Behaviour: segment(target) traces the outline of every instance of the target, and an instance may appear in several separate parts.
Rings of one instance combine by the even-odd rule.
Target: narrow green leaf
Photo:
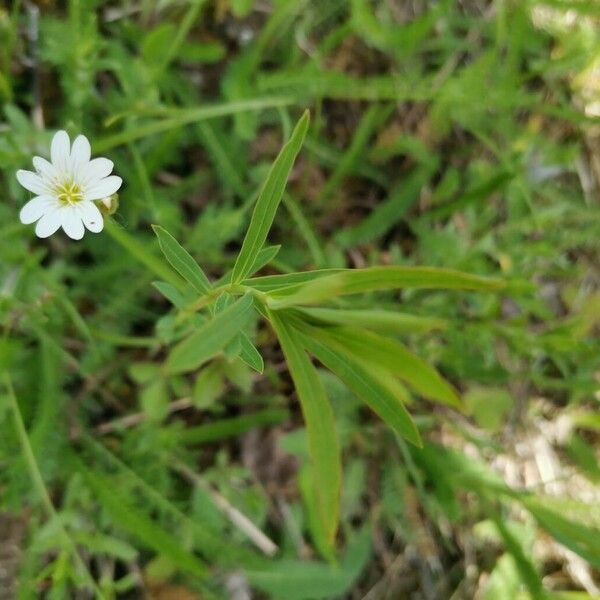
[[[322,206],[340,187],[347,175],[353,172],[357,163],[360,162],[366,148],[372,135],[376,128],[380,123],[382,115],[389,112],[389,107],[376,104],[371,104],[364,112],[360,121],[357,125],[352,138],[351,142],[326,183],[322,187],[316,201],[317,205]]]
[[[481,290],[499,290],[506,286],[504,282],[496,279],[486,278],[446,269],[423,267],[377,266],[363,269],[347,270],[293,286],[270,292],[273,297],[270,307],[276,309],[297,305],[320,303],[339,296],[362,293],[379,290],[414,288],[426,289],[431,288]]]
[[[429,443],[414,456],[437,484],[451,488],[455,491],[462,490],[467,490],[481,496],[485,494],[501,497],[521,499],[521,492],[509,487],[500,476],[496,473],[484,462],[465,455],[462,450],[456,450],[433,443]]]
[[[298,311],[311,318],[333,324],[358,326],[390,333],[406,333],[417,332],[421,333],[436,330],[443,330],[448,326],[445,320],[434,317],[419,316],[390,310],[367,309],[363,310],[354,310],[319,308],[302,308]]]
[[[211,407],[223,393],[226,387],[221,362],[215,361],[200,370],[195,380],[192,392],[192,402],[195,407],[199,409],[206,409]]]
[[[70,533],[73,539],[77,544],[85,547],[95,554],[105,554],[126,562],[130,562],[134,560],[138,557],[139,553],[131,544],[112,536],[105,535],[97,531],[91,533],[82,530],[78,531],[71,531]]]
[[[239,356],[246,364],[259,373],[264,372],[264,362],[261,355],[245,333],[243,331],[240,336],[241,348]]]
[[[160,226],[156,225],[151,225],[158,238],[160,247],[167,260],[176,271],[200,294],[205,294],[210,290],[211,284],[201,268],[193,258],[177,241],[173,236]]]
[[[321,508],[317,498],[317,492],[320,482],[316,480],[316,474],[310,462],[304,464],[299,470],[297,474],[297,483],[304,508],[304,517],[307,531],[310,535],[312,544],[318,554],[331,561],[334,557],[333,547],[328,537],[327,531],[323,524],[323,519],[321,513]],[[304,436],[305,448],[304,454],[307,455],[306,440],[306,436]]]
[[[521,578],[530,593],[532,600],[546,600],[547,597],[544,591],[540,577],[535,567],[526,554],[523,548],[518,540],[506,525],[502,516],[488,504],[487,509],[497,527],[504,542],[507,551],[512,555]]]
[[[151,283],[160,293],[176,307],[181,309],[185,307],[185,301],[184,297],[180,291],[174,286],[167,282],[159,281],[155,281]]]
[[[390,426],[409,441],[419,447],[423,445],[417,428],[401,399],[379,380],[371,368],[358,359],[341,344],[332,338],[327,339],[327,343],[314,339],[311,334],[298,331],[299,338],[303,346],[312,354],[328,369],[336,375],[361,399]]]
[[[300,401],[306,427],[314,480],[317,505],[322,525],[325,531],[325,537],[333,548],[335,534],[338,526],[341,483],[341,458],[332,409],[317,371],[306,354],[294,331],[281,315],[270,312],[269,318],[279,340]]]
[[[219,353],[249,322],[253,313],[253,299],[251,295],[247,294],[233,304],[217,314],[210,320],[205,323],[187,338],[174,347],[169,355],[166,364],[167,371],[174,373],[180,373],[196,369],[202,364]]]
[[[142,544],[168,559],[177,568],[201,578],[206,578],[208,571],[204,563],[196,556],[182,547],[181,542],[154,522],[135,506],[131,502],[113,481],[100,473],[91,471],[86,468],[78,460],[78,470],[98,501],[108,512],[114,523],[138,539]]]
[[[241,416],[218,420],[202,425],[189,427],[179,432],[178,439],[185,444],[201,444],[213,442],[238,436],[254,428],[261,426],[278,424],[283,422],[289,418],[289,410],[276,409],[267,409],[250,414],[241,415]]]
[[[332,327],[325,330],[317,327],[310,328],[311,335],[322,342],[327,343],[328,338],[332,338],[342,345],[358,359],[367,364],[373,363],[395,375],[411,386],[416,392],[425,397],[455,407],[461,407],[460,398],[452,386],[441,377],[437,370],[409,350],[400,342],[359,328],[341,327]]]
[[[234,267],[232,277],[232,283],[238,283],[248,276],[266,239],[282,197],[291,169],[304,141],[309,125],[309,114],[307,110],[297,124],[289,140],[284,146],[271,168],[254,209],[250,224]]]
[[[279,252],[281,245],[275,245],[262,248],[258,254],[250,270],[249,275],[254,273],[258,271],[270,263],[275,257]]]
[[[157,422],[165,418],[169,410],[169,389],[166,381],[162,379],[157,379],[149,384],[140,392],[139,397],[140,404],[143,411],[148,420],[153,422]]]
[[[562,544],[580,556],[596,568],[600,568],[600,530],[594,527],[590,527],[565,516],[557,510],[550,509],[543,505],[543,497],[533,497],[521,499],[524,505],[536,519],[540,526]]]
[[[262,276],[244,280],[243,284],[254,288],[259,291],[268,292],[294,286],[339,273],[345,272],[345,269],[323,269],[317,270],[276,275]]]
[[[346,593],[352,590],[372,555],[370,527],[366,526],[358,532],[351,532],[349,543],[341,562],[338,566],[312,560],[287,560],[273,561],[267,568],[259,570],[249,569],[245,571],[251,584],[265,592],[274,600],[313,600],[343,597]]]
[[[388,199],[381,203],[370,212],[368,216],[357,225],[339,232],[334,239],[343,249],[355,245],[368,243],[378,238],[382,238],[392,227],[402,220],[407,212],[420,196],[421,190],[431,176],[435,166],[435,160],[434,164],[425,164],[419,168],[407,178],[403,178],[397,186],[390,191]]]

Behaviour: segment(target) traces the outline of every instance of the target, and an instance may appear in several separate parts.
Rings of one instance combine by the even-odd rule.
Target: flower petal
[[[51,157],[53,165],[58,169],[62,171],[67,171],[70,161],[70,140],[68,134],[64,131],[60,130],[55,134],[51,143]]]
[[[61,218],[62,209],[55,209],[44,214],[37,223],[35,230],[36,235],[41,238],[47,238],[58,230],[61,225]]]
[[[113,162],[105,158],[95,158],[85,165],[82,168],[79,174],[80,182],[83,185],[91,186],[108,176],[113,171]]]
[[[38,195],[50,195],[51,191],[49,187],[38,174],[30,171],[22,170],[18,170],[16,174],[17,179],[24,188]]]
[[[80,203],[81,215],[85,227],[92,232],[97,233],[101,232],[103,228],[103,217],[99,209],[93,202],[84,201]]]
[[[20,219],[23,224],[30,224],[41,218],[45,213],[50,211],[57,204],[54,198],[50,196],[37,196],[24,205],[21,210],[19,215]]]
[[[78,240],[82,239],[85,232],[81,213],[77,206],[71,206],[61,209],[61,224],[64,231],[71,239]]]
[[[102,199],[113,194],[121,187],[122,179],[117,176],[109,176],[90,186],[84,192],[84,198],[89,201]]]
[[[58,177],[59,173],[55,167],[50,162],[43,158],[36,155],[33,159],[33,164],[36,170],[41,176],[44,181],[48,184],[53,183]]]
[[[83,135],[80,135],[74,140],[71,151],[71,162],[73,169],[73,173],[76,174],[89,163],[91,156],[91,147],[87,137]]]

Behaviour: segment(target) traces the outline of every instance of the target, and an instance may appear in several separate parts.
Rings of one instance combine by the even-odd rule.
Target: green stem
[[[102,600],[104,595],[96,583],[76,548],[75,544],[64,527],[56,511],[44,482],[31,446],[9,373],[4,373],[4,379],[8,394],[9,404],[13,413],[17,433],[30,476],[49,518],[57,523],[64,543],[72,554],[76,563],[87,581],[87,585],[93,590],[97,598]]]
[[[210,292],[201,296],[187,307],[185,307],[177,318],[181,321],[188,317],[192,314],[212,304],[221,294],[226,293],[233,295],[242,295],[250,293],[265,305],[267,301],[267,294],[251,287],[241,284],[227,283],[212,289]]]

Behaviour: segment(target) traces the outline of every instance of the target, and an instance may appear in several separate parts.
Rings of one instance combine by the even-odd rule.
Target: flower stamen
[[[62,205],[73,204],[80,202],[83,198],[83,193],[80,186],[72,180],[61,183],[56,186],[56,196],[58,200]]]

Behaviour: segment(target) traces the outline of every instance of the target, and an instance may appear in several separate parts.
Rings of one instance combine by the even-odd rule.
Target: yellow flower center
[[[68,180],[57,185],[55,189],[56,196],[61,204],[75,204],[83,199],[83,193],[79,185],[71,180]]]

